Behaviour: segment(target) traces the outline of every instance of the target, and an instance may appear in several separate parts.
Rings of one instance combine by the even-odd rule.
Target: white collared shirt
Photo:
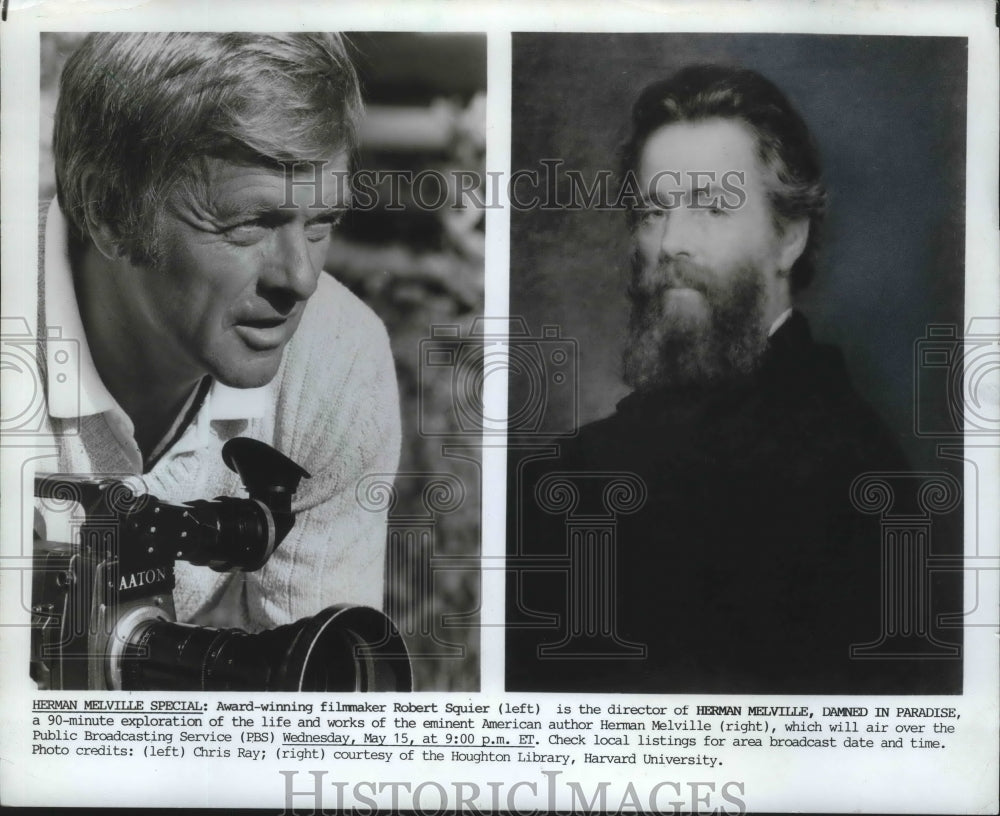
[[[767,335],[770,338],[789,318],[793,314],[793,309],[790,307],[784,311],[772,322]]]

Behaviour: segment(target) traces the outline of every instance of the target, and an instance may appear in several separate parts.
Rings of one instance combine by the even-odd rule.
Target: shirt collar
[[[767,336],[770,337],[786,322],[793,313],[793,309],[790,307],[783,312],[775,319],[771,325]]]
[[[264,416],[268,403],[272,385],[270,384],[256,388],[240,389],[227,386],[214,380],[204,407],[206,418],[211,421],[259,418]]]
[[[46,343],[48,410],[51,417],[68,419],[98,414],[120,408],[98,374],[85,334],[75,293],[69,257],[69,225],[54,198],[48,209],[45,227],[44,281],[46,323],[59,334],[49,331],[50,342]],[[270,385],[248,389],[231,388],[215,380],[200,413],[201,422],[258,418],[263,416],[267,408]],[[76,365],[67,365],[64,355],[68,352],[77,358]]]
[[[49,207],[45,226],[44,283],[46,325],[59,334],[47,329],[49,340],[46,344],[47,401],[49,414],[53,417],[67,419],[102,413],[116,408],[117,404],[98,375],[86,338],[76,298],[69,258],[68,224],[54,198]],[[66,365],[66,353],[76,357],[76,364]],[[50,342],[56,335],[61,342]]]

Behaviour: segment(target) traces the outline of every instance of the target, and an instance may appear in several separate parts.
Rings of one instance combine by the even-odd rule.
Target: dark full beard
[[[634,255],[632,261],[632,284],[628,293],[631,305],[627,343],[623,356],[623,376],[626,383],[639,392],[665,387],[718,385],[737,382],[757,370],[767,343],[766,327],[762,327],[765,295],[762,275],[754,265],[741,267],[724,288],[711,285],[712,276],[699,273],[696,266],[667,262],[657,273],[658,286],[640,286],[641,276],[638,257]],[[662,295],[666,290],[678,286],[694,288],[704,296],[709,312],[707,320],[688,319],[674,320],[667,316]]]

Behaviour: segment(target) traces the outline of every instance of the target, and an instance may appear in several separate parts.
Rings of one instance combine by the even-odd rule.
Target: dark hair
[[[121,251],[137,263],[151,262],[155,254],[156,228],[167,194],[179,180],[197,173],[198,160],[207,156],[269,164],[326,159],[340,150],[352,151],[362,107],[357,77],[340,35],[327,33],[262,34],[258,33],[106,33],[89,35],[67,62],[62,73],[53,142],[58,200],[71,225],[71,239],[77,246],[88,237],[87,208],[109,226]]]
[[[647,85],[633,105],[630,136],[620,150],[621,170],[626,174],[635,171],[645,142],[654,131],[671,123],[703,120],[717,117],[741,120],[754,134],[762,167],[774,174],[767,186],[776,228],[780,230],[790,221],[808,217],[810,227],[807,245],[790,272],[790,285],[793,292],[805,287],[813,279],[818,252],[820,227],[825,213],[826,192],[822,180],[818,150],[805,123],[784,95],[773,83],[752,70],[709,64],[686,67],[667,79]]]

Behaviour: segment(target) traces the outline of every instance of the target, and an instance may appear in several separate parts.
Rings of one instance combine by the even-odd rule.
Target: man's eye
[[[656,222],[667,215],[667,210],[662,208],[650,207],[638,209],[638,223],[641,225],[648,225]]]
[[[226,237],[232,242],[243,245],[256,243],[264,238],[268,229],[257,220],[253,220],[235,225],[226,229],[225,232]]]
[[[327,239],[331,234],[340,217],[331,217],[307,224],[305,231],[309,241],[318,242]]]

